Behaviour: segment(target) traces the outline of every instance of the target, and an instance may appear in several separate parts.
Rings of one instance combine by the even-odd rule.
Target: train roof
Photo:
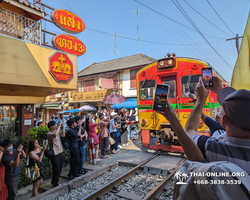
[[[207,62],[199,59],[187,57],[175,57],[178,59],[185,59],[198,61],[203,62],[209,66],[209,67],[213,69],[213,73],[214,73],[222,80],[226,83],[228,84],[226,80],[218,73],[218,71]],[[138,73],[142,70],[144,69],[142,68]]]

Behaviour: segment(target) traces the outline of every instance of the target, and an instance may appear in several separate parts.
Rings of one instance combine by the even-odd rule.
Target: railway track
[[[163,181],[156,186],[145,198],[142,199],[144,200],[148,200],[159,199],[159,198],[161,195],[164,188],[166,188],[170,182],[173,177],[175,173],[185,161],[186,160],[181,160],[175,167],[171,173],[167,176],[165,177]]]
[[[130,170],[126,173],[120,176],[109,183],[105,185],[99,189],[92,193],[86,196],[79,197],[79,199],[84,200],[91,200],[99,198],[110,191],[115,187],[113,186],[118,186],[124,180],[130,177],[135,174],[137,170],[144,165],[155,158],[156,157],[162,153],[160,152],[158,152],[158,153],[146,160],[142,162],[132,169]]]
[[[173,167],[173,169],[170,174],[169,174],[164,178],[163,176],[159,183],[154,180],[159,176],[149,174],[145,173],[139,173],[140,169],[146,164],[154,159],[162,153],[160,151],[153,156],[142,162],[124,174],[116,178],[110,182],[104,185],[95,191],[87,195],[82,195],[78,197],[79,200],[83,200],[110,199],[127,199],[141,199],[145,200],[154,199],[158,199],[164,190],[171,180],[174,174],[185,161],[183,158],[177,165]],[[128,186],[134,189],[134,191],[127,190],[123,189]],[[145,194],[146,189],[148,189],[151,188],[149,193]],[[132,184],[134,186],[129,186],[128,183]],[[141,191],[142,192],[138,191],[140,187]],[[134,180],[134,184],[132,180],[130,179],[134,179]],[[135,180],[139,180],[137,183]],[[141,194],[142,195],[138,195],[138,193]],[[119,195],[124,195],[120,197]],[[116,197],[117,194],[119,197]]]

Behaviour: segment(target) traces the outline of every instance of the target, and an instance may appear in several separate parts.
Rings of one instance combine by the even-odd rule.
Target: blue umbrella
[[[127,101],[119,104],[113,104],[113,109],[117,109],[115,108],[120,109],[122,107],[124,107],[126,109],[137,108],[137,99],[135,99],[129,98],[131,99],[127,99]]]
[[[81,112],[81,110],[77,109],[72,109],[70,110],[64,111],[64,113],[70,113]]]

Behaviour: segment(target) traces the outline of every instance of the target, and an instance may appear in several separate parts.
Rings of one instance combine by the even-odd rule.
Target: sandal
[[[101,157],[102,159],[111,158],[107,155],[103,156],[105,157]]]
[[[113,149],[112,154],[116,154],[118,153],[114,150]]]

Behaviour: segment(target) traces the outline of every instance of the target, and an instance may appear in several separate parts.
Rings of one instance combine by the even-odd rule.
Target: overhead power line
[[[173,3],[184,16],[197,31],[202,37],[209,45],[216,53],[229,67],[233,70],[233,69],[226,61],[218,52],[210,43],[201,32],[199,29],[192,20],[182,7],[177,0],[176,1],[176,2],[175,4],[174,0],[172,0]],[[178,5],[176,5],[177,2]],[[179,4],[179,8],[178,6]]]
[[[193,7],[185,0],[183,1],[192,9],[197,13],[208,22],[219,30],[227,35],[229,35],[230,37],[230,35],[221,29],[209,20],[205,17],[198,11]]]
[[[207,1],[210,6],[221,20],[224,24],[229,30],[233,35],[235,35],[232,31],[227,25],[217,12],[213,7],[209,1],[210,0],[207,0]]]
[[[208,43],[190,44],[192,43],[185,44],[181,43],[183,44],[168,43],[162,42],[152,41],[144,40],[140,39],[141,42],[151,43],[155,44],[168,45],[178,46],[178,45],[182,46],[180,45],[191,45],[189,46],[198,45],[196,46],[200,45],[204,45]],[[87,27],[85,27],[85,29],[100,33],[112,36],[114,35],[113,33],[109,33],[104,31],[99,30]],[[119,35],[116,36],[118,37],[130,40],[137,41],[137,38],[133,38]],[[63,0],[61,0],[72,12],[76,13],[73,9],[68,6]],[[222,39],[224,38],[220,38],[218,39]],[[214,41],[214,42],[218,42],[216,41],[218,40]]]
[[[174,22],[180,25],[193,31],[197,32],[197,30],[191,28],[173,19],[157,11],[142,3],[137,0],[133,0],[136,2],[147,8],[156,13]],[[208,34],[202,33],[205,35],[216,38],[223,39],[223,38],[215,36],[213,36]]]
[[[209,58],[205,51],[203,49],[196,45],[197,43],[190,37],[189,36],[185,31],[184,29],[183,31],[183,28],[176,24],[175,23],[176,27],[180,30],[179,31],[177,30],[167,22],[165,18],[163,19],[168,25],[168,26],[172,28],[176,33],[177,34],[186,41],[187,41],[188,44],[191,44],[188,40],[187,38],[189,38],[194,45],[192,45],[192,47],[205,57],[208,59],[206,60],[212,59],[210,58]],[[160,10],[163,12],[164,12],[155,2],[154,0],[151,0],[158,8]],[[188,46],[184,46],[190,51],[198,58],[200,56],[198,56],[190,49],[186,47]],[[168,32],[170,32],[166,30],[165,25],[164,27],[159,23],[157,22],[161,27]],[[185,37],[180,33],[182,33],[187,37]],[[175,39],[177,37],[175,37],[171,34]]]
[[[170,45],[177,46],[188,45],[192,46],[193,45],[204,45],[208,43],[191,44],[190,43],[186,44],[179,44],[171,43],[159,42],[144,40],[140,40],[140,41],[148,43],[160,44],[165,45]],[[112,33],[108,33],[103,31],[95,30],[97,29],[87,28],[86,26],[86,29],[97,32],[108,35],[113,35]],[[136,41],[137,41],[137,38],[133,38],[119,35],[116,36],[118,37],[131,40]],[[216,42],[218,41],[213,41]]]
[[[61,0],[63,4],[67,6],[72,12],[74,12],[72,8],[71,8],[62,0]]]

